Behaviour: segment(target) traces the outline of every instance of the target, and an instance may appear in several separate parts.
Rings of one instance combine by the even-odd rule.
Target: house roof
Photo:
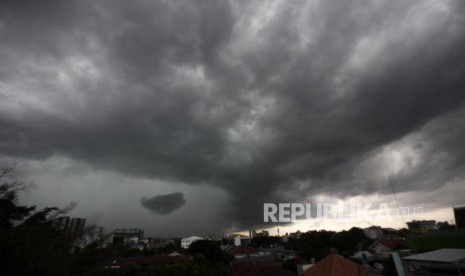
[[[416,261],[438,262],[442,262],[449,263],[456,262],[461,260],[465,260],[465,249],[441,249],[429,252],[410,256],[402,258],[405,260]]]
[[[330,276],[363,276],[367,273],[368,268],[353,262],[337,254],[331,254],[305,271],[304,274],[306,276],[323,276],[321,275]]]
[[[377,242],[389,248],[389,249],[393,249],[397,247],[407,247],[407,243],[404,240],[400,239],[387,238],[385,239],[378,239],[375,243]]]
[[[391,248],[383,244],[378,241],[374,241],[376,242],[372,242],[374,243],[370,245],[368,249],[370,250],[374,247],[378,245],[379,246],[381,246],[387,249],[388,251],[388,249],[390,250]]]
[[[235,246],[228,250],[228,253],[232,255],[237,255],[254,254],[258,254],[259,251],[255,248],[253,247],[239,246]]]
[[[243,263],[233,266],[234,274],[232,275],[239,276],[291,276],[295,274],[283,268],[279,265],[273,265],[262,263],[250,264]]]

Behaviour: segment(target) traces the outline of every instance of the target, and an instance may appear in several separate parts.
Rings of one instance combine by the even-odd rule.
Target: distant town
[[[414,220],[406,223],[407,227],[402,229],[384,228],[377,226],[371,226],[363,229],[354,227],[346,231],[337,232],[321,230],[315,231],[287,233],[279,236],[271,236],[267,230],[250,229],[248,235],[232,233],[219,238],[195,236],[165,238],[145,237],[143,229],[132,228],[124,229],[117,229],[107,232],[103,228],[94,225],[86,226],[85,219],[62,216],[54,220],[54,226],[73,240],[72,244],[75,251],[85,251],[89,246],[102,251],[112,249],[111,254],[102,260],[99,265],[102,270],[124,272],[130,267],[137,270],[148,270],[163,266],[173,266],[181,262],[193,262],[201,255],[211,263],[220,262],[229,268],[232,275],[399,275],[465,275],[465,206],[453,208],[455,219],[455,225],[433,220]],[[345,271],[345,274],[338,274],[333,271]]]

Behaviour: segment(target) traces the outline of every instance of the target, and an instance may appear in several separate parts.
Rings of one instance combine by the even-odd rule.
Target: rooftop
[[[465,260],[465,249],[441,249],[429,252],[410,256],[402,258],[405,260],[416,261],[439,262],[451,263],[456,262],[461,260]]]
[[[366,275],[368,268],[351,261],[337,254],[331,254],[308,269],[304,273],[305,276],[319,276],[323,275],[328,276],[362,276]]]

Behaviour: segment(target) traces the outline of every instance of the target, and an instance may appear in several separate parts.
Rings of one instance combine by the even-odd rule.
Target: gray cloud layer
[[[212,185],[225,189],[233,198],[231,215],[234,223],[242,227],[260,223],[263,202],[305,199],[317,193],[331,193],[343,197],[357,194],[390,193],[384,187],[386,166],[381,157],[388,147],[400,153],[403,166],[393,177],[399,192],[435,189],[454,179],[463,177],[465,127],[463,126],[465,93],[465,6],[463,1],[390,0],[386,1],[355,0],[351,1],[205,1],[101,1],[93,4],[74,1],[49,1],[33,2],[3,1],[0,8],[0,153],[7,156],[41,159],[58,154],[83,161],[98,169],[114,170],[134,176]]]
[[[182,193],[178,192],[164,195],[157,195],[150,198],[143,197],[140,201],[141,205],[157,214],[165,215],[171,213],[177,209],[181,208],[185,203],[185,201]]]

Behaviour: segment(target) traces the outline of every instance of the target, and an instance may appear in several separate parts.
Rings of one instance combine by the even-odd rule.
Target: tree
[[[437,222],[438,231],[439,230],[452,230],[457,228],[455,227],[457,226],[453,225],[450,224],[446,221],[442,222]]]
[[[188,248],[188,252],[195,257],[201,255],[211,264],[228,262],[230,259],[226,257],[221,249],[219,242],[210,240],[197,240],[192,243]]]
[[[16,163],[4,163],[0,165],[0,258],[1,262],[0,269],[3,275],[67,275],[70,261],[69,246],[69,242],[52,224],[50,217],[54,217],[62,212],[57,208],[47,208],[37,211],[35,206],[23,206],[18,204],[18,192],[23,191],[30,187],[22,182],[16,179]]]
[[[354,227],[347,231],[343,231],[335,233],[334,242],[334,247],[336,247],[340,253],[346,257],[352,256],[355,252],[359,250],[359,246],[366,238],[364,234],[362,229]]]
[[[299,251],[301,251],[301,256],[306,259],[309,260],[313,258],[319,260],[325,257],[330,249],[333,247],[334,242],[335,232],[331,231],[322,230],[320,231],[310,231],[306,233],[302,234],[299,240],[298,247]]]
[[[17,193],[20,191],[25,191],[28,187],[22,182],[15,180],[16,173],[15,169],[16,165],[15,163],[5,163],[0,166],[0,231],[5,231],[12,228],[16,222],[18,222],[26,218],[36,207],[19,206],[17,203]]]

